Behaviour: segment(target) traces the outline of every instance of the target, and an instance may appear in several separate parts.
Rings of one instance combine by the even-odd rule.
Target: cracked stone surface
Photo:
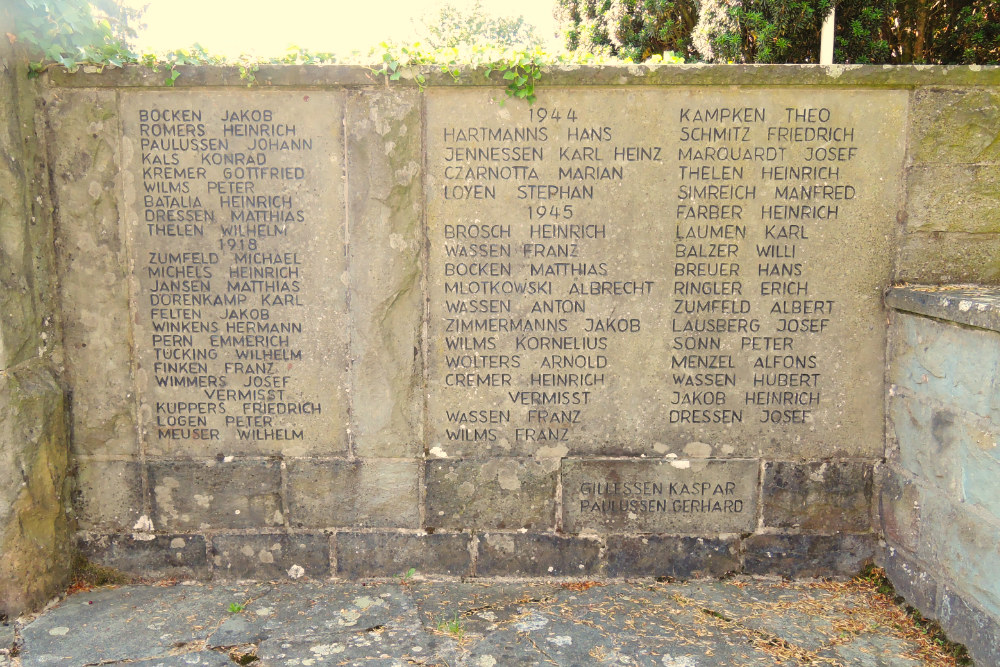
[[[133,586],[76,593],[33,618],[18,620],[13,655],[0,655],[0,666],[67,665],[218,666],[240,664],[288,666],[322,665],[492,667],[547,665],[636,665],[666,667],[722,667],[808,664],[840,666],[903,667],[944,664],[900,620],[899,610],[860,584],[849,583],[794,582],[741,578],[723,581],[705,580],[684,583],[507,581],[487,583],[415,581],[382,583],[289,582],[212,585]]]

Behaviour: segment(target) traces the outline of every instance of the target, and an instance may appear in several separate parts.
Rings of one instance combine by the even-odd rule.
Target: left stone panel
[[[71,528],[67,508],[70,485],[69,429],[66,419],[68,400],[60,381],[61,337],[55,293],[53,224],[43,119],[39,117],[41,85],[28,79],[27,61],[14,45],[3,39],[0,45],[0,179],[0,555],[0,616],[5,619],[38,607],[64,586],[70,570]],[[4,10],[0,10],[0,32],[17,32]]]
[[[150,92],[123,93],[121,107],[124,220],[132,252],[132,316],[135,324],[136,382],[139,394],[139,422],[146,455],[151,457],[208,458],[236,456],[326,456],[347,454],[346,316],[343,94],[332,92]]]

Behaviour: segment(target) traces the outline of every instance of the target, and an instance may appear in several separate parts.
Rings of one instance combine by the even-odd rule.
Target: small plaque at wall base
[[[756,522],[759,468],[754,460],[695,460],[633,461],[593,459],[564,461],[562,476],[564,529],[568,532],[594,531],[599,532],[691,533],[702,534],[743,532],[752,530]]]

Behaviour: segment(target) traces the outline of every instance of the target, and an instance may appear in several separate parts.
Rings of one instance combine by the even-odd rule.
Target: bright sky
[[[315,51],[349,53],[353,50],[363,51],[385,39],[413,40],[411,19],[417,19],[441,4],[441,0],[124,0],[131,6],[149,5],[142,19],[148,28],[140,34],[138,46],[146,50],[162,51],[188,47],[197,41],[211,53],[238,55],[243,52],[261,56],[281,55],[293,44]],[[544,40],[555,32],[555,19],[551,16],[556,0],[482,0],[482,5],[495,15],[522,16],[536,27]],[[474,0],[451,0],[450,4],[464,8],[472,7]],[[548,46],[557,47],[558,41],[553,39]]]

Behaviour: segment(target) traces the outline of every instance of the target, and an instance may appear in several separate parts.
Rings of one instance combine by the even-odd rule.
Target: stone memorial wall
[[[883,292],[889,280],[904,144],[905,91],[660,88],[585,89],[550,89],[538,105],[500,104],[493,89],[430,89],[418,99],[418,123],[391,117],[393,98],[325,90],[119,90],[113,103],[118,220],[127,306],[129,413],[137,439],[114,456],[86,456],[82,508],[84,546],[100,561],[169,560],[164,572],[232,576],[392,575],[398,559],[370,560],[371,549],[415,554],[427,574],[722,574],[731,570],[774,571],[770,558],[813,573],[845,567],[796,558],[801,541],[848,543],[850,564],[871,556],[872,469],[882,447]],[[355,369],[364,332],[395,339],[417,359],[402,386],[423,386],[422,395],[399,395],[391,380],[380,388],[398,441],[367,438],[364,369],[382,366],[384,351]],[[359,175],[373,152],[391,156],[405,184],[405,231],[362,242],[368,221],[351,215]],[[403,291],[378,285],[367,268],[395,248],[408,248]],[[420,298],[385,322],[366,324],[383,311],[360,308],[416,292]],[[368,137],[346,122],[353,112],[368,116]],[[127,494],[104,483],[111,471],[122,477]],[[680,564],[669,553],[689,549],[700,546]]]
[[[91,560],[148,577],[391,577],[411,567],[427,576],[717,576],[732,572],[794,576],[849,575],[880,552],[875,498],[885,446],[887,316],[882,297],[893,281],[998,280],[994,262],[958,261],[991,254],[1000,231],[967,212],[956,218],[948,187],[971,168],[978,182],[992,182],[990,137],[1000,136],[996,72],[972,69],[755,67],[607,68],[548,72],[535,106],[504,100],[502,90],[471,74],[458,85],[429,72],[427,90],[375,80],[363,68],[262,68],[251,90],[226,68],[187,69],[172,90],[149,70],[49,75],[39,109],[50,176],[61,347],[53,355],[68,394],[75,473],[73,503],[77,544]]]

